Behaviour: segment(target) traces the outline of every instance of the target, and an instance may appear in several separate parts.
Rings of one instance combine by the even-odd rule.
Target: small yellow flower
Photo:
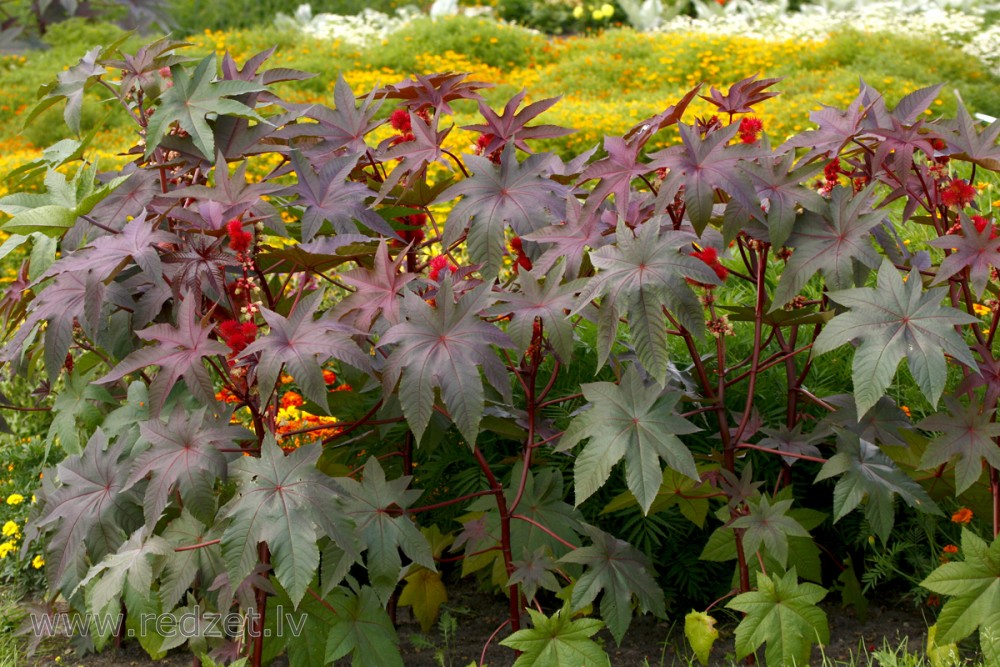
[[[9,464],[7,468],[7,469],[9,472],[14,470],[14,466],[13,464]]]
[[[614,14],[614,7],[610,4],[606,3],[601,6],[600,10],[606,18],[611,18]]]
[[[583,17],[585,11],[583,5],[579,5],[574,8],[573,13],[574,18],[579,19]]]
[[[992,309],[987,306],[977,303],[973,305],[973,309],[976,315],[981,316],[988,315],[992,313]]]
[[[7,497],[6,503],[9,505],[17,505],[21,504],[24,500],[24,496],[18,493],[14,493]]]
[[[8,520],[3,526],[2,531],[2,535],[5,537],[14,537],[20,535],[20,530],[19,526],[16,522]]]
[[[12,540],[1,544],[0,545],[0,559],[5,559],[10,553],[16,549],[16,547]]]
[[[598,21],[599,21],[603,18],[603,14],[601,10],[600,9],[596,9],[592,11],[592,16],[593,20]]]
[[[36,555],[31,562],[32,566],[36,569],[40,569],[44,566],[45,562],[41,555]]]

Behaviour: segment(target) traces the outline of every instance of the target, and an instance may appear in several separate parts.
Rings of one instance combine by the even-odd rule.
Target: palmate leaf
[[[342,588],[337,588],[329,601],[337,614],[327,637],[325,663],[330,664],[348,654],[352,654],[352,667],[404,667],[398,646],[398,639],[392,622],[372,588],[364,587],[356,594]]]
[[[313,317],[323,297],[322,289],[301,299],[287,319],[266,308],[259,309],[269,327],[269,332],[246,347],[239,357],[244,358],[260,355],[255,369],[259,388],[263,395],[270,394],[283,368],[293,376],[305,396],[324,409],[327,405],[327,389],[322,372],[321,365],[332,357],[364,371],[368,371],[370,360],[351,338],[352,330],[328,317],[317,319]]]
[[[160,576],[160,585],[158,593],[162,608],[173,609],[199,576],[202,581],[214,581],[218,574],[225,571],[221,556],[221,546],[214,544],[202,548],[177,551],[175,549],[204,543],[217,536],[186,509],[163,529],[162,536],[170,545],[171,551],[164,563]]]
[[[731,525],[733,529],[743,529],[743,551],[748,560],[763,546],[783,567],[787,566],[789,547],[789,536],[810,537],[809,532],[797,521],[787,513],[793,503],[792,499],[780,500],[771,503],[766,496],[762,496],[757,500],[748,501],[749,514],[741,516],[734,520]]]
[[[769,242],[776,247],[783,246],[792,232],[799,204],[814,210],[822,208],[824,202],[821,196],[802,184],[821,169],[823,165],[816,163],[794,165],[794,151],[785,155],[763,158],[757,161],[741,163],[740,167],[750,180],[762,207],[750,207],[750,213],[763,219],[767,224]],[[760,212],[763,207],[766,213]]]
[[[820,271],[830,289],[845,289],[854,285],[857,263],[872,270],[878,266],[879,256],[871,245],[869,232],[885,218],[884,213],[869,211],[873,186],[856,195],[850,189],[838,186],[831,192],[831,198],[815,210],[808,210],[796,219],[786,245],[796,248],[782,274],[775,292],[772,310],[778,310],[799,293],[811,277]]]
[[[148,534],[152,528],[148,525],[136,530],[132,535],[115,553],[111,554],[92,566],[76,588],[84,588],[91,585],[88,595],[88,607],[91,613],[98,614],[108,611],[109,604],[125,595],[126,583],[133,593],[147,594],[151,587],[153,576],[153,564],[150,558],[168,556],[172,551],[169,544],[160,536]]]
[[[23,124],[26,126],[42,112],[61,100],[67,101],[63,116],[70,130],[79,135],[81,131],[82,102],[85,91],[96,83],[108,71],[97,61],[101,56],[115,47],[113,45],[109,47],[95,47],[86,53],[77,64],[58,74],[56,82],[42,86],[39,93],[45,93],[45,97],[29,112]]]
[[[580,303],[575,312],[581,311],[591,299],[603,297],[600,316],[606,327],[616,329],[621,307],[627,309],[629,326],[640,363],[661,383],[665,381],[669,363],[663,307],[669,309],[683,326],[700,336],[704,328],[703,308],[685,279],[711,285],[719,284],[719,278],[707,264],[680,251],[693,240],[692,234],[669,229],[661,232],[660,218],[653,218],[641,226],[637,235],[622,222],[618,227],[616,244],[590,252],[590,260],[600,271],[588,281],[580,296]],[[612,339],[601,339],[598,345],[598,367],[603,366],[610,353]]]
[[[407,515],[397,515],[389,509],[406,510],[422,493],[418,490],[407,489],[411,478],[407,476],[387,481],[384,471],[376,458],[371,456],[364,468],[364,475],[361,483],[347,477],[338,478],[337,482],[345,494],[343,514],[354,522],[364,551],[370,581],[380,599],[387,602],[403,572],[400,550],[412,561],[432,572],[436,571],[433,554],[427,539]]]
[[[961,548],[963,560],[945,563],[932,572],[920,585],[938,594],[950,596],[939,614],[936,625],[935,642],[939,644],[958,642],[968,636],[978,628],[980,632],[980,645],[986,660],[984,664],[997,664],[1000,659],[1000,556],[1000,538],[988,544],[967,528],[962,527]]]
[[[524,240],[536,242],[546,250],[534,262],[535,271],[547,272],[561,260],[565,263],[567,278],[575,278],[579,276],[581,265],[588,249],[600,248],[614,241],[614,236],[605,234],[611,230],[601,220],[601,212],[588,209],[574,197],[566,197],[566,206],[565,221],[523,236]]]
[[[772,578],[762,572],[757,575],[758,590],[736,596],[726,606],[746,614],[735,631],[737,659],[750,655],[766,642],[765,657],[768,665],[809,665],[810,649],[813,643],[825,644],[829,643],[829,630],[826,614],[816,604],[826,596],[827,590],[813,583],[798,583],[795,568],[782,575],[775,574]]]
[[[556,577],[557,563],[545,547],[539,547],[533,551],[523,550],[523,557],[512,562],[514,569],[508,581],[509,586],[519,585],[526,600],[530,602],[534,600],[539,589],[545,589],[555,593],[559,592],[562,587]]]
[[[590,164],[579,177],[580,183],[596,178],[601,179],[588,196],[587,206],[594,209],[610,195],[614,194],[616,210],[623,212],[627,211],[630,198],[632,180],[642,175],[655,171],[665,164],[662,160],[654,160],[648,163],[639,161],[642,146],[637,142],[629,142],[620,137],[605,136],[604,147],[607,156]]]
[[[109,448],[106,436],[97,428],[81,455],[67,458],[57,466],[56,472],[61,486],[49,495],[35,525],[42,532],[52,531],[47,540],[45,558],[53,572],[53,580],[66,596],[70,595],[86,572],[88,554],[92,561],[101,559],[108,553],[113,553],[136,526],[134,507],[135,496],[124,488],[128,469],[119,463],[122,452],[121,444]]]
[[[375,252],[373,268],[369,269],[362,266],[340,273],[340,280],[346,284],[356,288],[355,292],[340,301],[335,308],[334,312],[338,319],[348,321],[361,331],[369,331],[376,318],[380,316],[389,325],[399,324],[400,318],[400,301],[399,292],[404,286],[416,278],[415,274],[400,271],[407,254],[401,251],[394,260],[389,256],[387,244],[383,239]]]
[[[454,111],[448,102],[462,99],[479,100],[483,99],[476,91],[480,89],[493,88],[495,84],[478,81],[467,81],[469,73],[445,72],[427,75],[416,74],[413,79],[406,79],[400,83],[386,86],[373,92],[375,96],[381,99],[400,99],[407,108],[417,110],[429,107],[444,115],[454,115]]]
[[[1000,171],[1000,146],[996,145],[1000,134],[1000,120],[995,120],[981,132],[977,131],[975,122],[969,114],[964,105],[959,101],[956,120],[952,124],[954,128],[953,132],[945,136],[948,146],[949,155],[965,161],[971,162],[993,171]]]
[[[603,590],[600,608],[602,618],[619,645],[630,624],[632,616],[632,599],[636,600],[641,613],[650,612],[661,618],[665,613],[664,596],[654,577],[652,564],[646,556],[628,543],[593,527],[584,526],[583,530],[592,539],[593,545],[575,549],[561,558],[560,562],[577,563],[585,566],[584,572],[574,584],[571,603],[573,608],[578,610],[592,603]]]
[[[173,122],[177,122],[179,126],[190,134],[195,145],[205,158],[211,160],[215,155],[215,138],[208,121],[210,115],[232,115],[254,119],[262,123],[267,123],[254,110],[228,97],[266,90],[265,86],[253,82],[226,80],[216,82],[216,58],[213,54],[202,60],[193,72],[175,65],[171,67],[173,86],[163,93],[147,128],[146,145],[146,157],[150,156]]]
[[[610,667],[609,656],[591,637],[603,627],[603,623],[595,619],[583,618],[574,620],[572,614],[565,608],[557,611],[550,618],[530,607],[527,611],[531,618],[533,628],[519,630],[500,642],[500,644],[523,652],[516,661],[513,667]]]
[[[317,123],[298,123],[281,128],[274,136],[281,139],[291,139],[303,137],[318,137],[324,140],[320,145],[324,146],[323,155],[332,155],[344,149],[351,153],[364,153],[368,148],[364,137],[381,123],[373,118],[381,106],[381,102],[375,102],[375,91],[372,91],[360,105],[356,106],[355,96],[342,74],[338,74],[334,90],[335,109],[317,104],[290,105],[291,109],[299,111]]]
[[[950,462],[957,456],[955,464],[956,495],[961,494],[983,475],[983,458],[994,468],[1000,468],[1000,451],[995,442],[995,438],[1000,435],[1000,425],[992,421],[993,409],[981,412],[977,405],[963,406],[957,398],[945,397],[948,414],[940,413],[929,416],[918,424],[919,428],[941,433],[927,445],[920,463],[920,469],[927,470]]]
[[[516,113],[517,108],[525,98],[527,91],[523,89],[507,102],[503,110],[499,115],[480,99],[478,103],[480,113],[487,123],[464,126],[460,129],[493,136],[490,142],[483,148],[482,153],[488,155],[509,143],[513,143],[516,147],[527,153],[533,152],[525,141],[535,139],[553,138],[572,134],[574,130],[553,125],[539,125],[527,127],[527,123],[557,103],[562,98],[558,97],[533,102]]]
[[[399,399],[408,423],[419,443],[429,422],[435,399],[434,390],[438,389],[451,418],[471,448],[476,443],[485,400],[479,367],[491,385],[509,399],[510,383],[506,369],[492,350],[492,346],[509,349],[514,346],[509,337],[495,326],[480,319],[478,314],[492,302],[489,283],[470,290],[456,303],[450,276],[442,279],[434,308],[414,293],[405,292],[403,305],[403,320],[389,329],[379,341],[378,347],[394,345],[385,365],[383,384],[390,393],[399,381]]]
[[[700,97],[716,107],[720,113],[734,114],[751,113],[753,106],[782,93],[775,91],[763,92],[783,79],[779,78],[765,79],[758,79],[759,72],[732,85],[725,95],[715,88],[711,87],[710,96],[701,95]]]
[[[287,591],[294,605],[299,603],[315,574],[320,560],[317,540],[326,534],[347,552],[356,549],[347,522],[340,508],[340,497],[331,479],[315,468],[320,451],[319,445],[302,447],[286,455],[269,435],[262,445],[260,458],[240,457],[230,466],[231,472],[240,482],[238,494],[221,510],[221,516],[229,521],[220,541],[231,583],[235,584],[249,577],[258,563],[258,544],[265,541],[269,547],[276,578]]]
[[[214,401],[214,386],[203,362],[203,357],[225,354],[230,349],[221,342],[209,338],[213,329],[203,326],[196,313],[195,298],[189,297],[181,301],[177,317],[178,327],[167,324],[156,324],[135,333],[140,339],[157,343],[132,352],[109,372],[95,382],[100,383],[113,382],[130,373],[155,365],[160,367],[149,387],[150,408],[152,415],[158,415],[174,385],[183,376],[187,388],[194,396],[206,403]]]
[[[824,440],[830,433],[824,428],[815,429],[809,434],[802,433],[803,423],[798,421],[792,429],[783,425],[776,429],[766,428],[760,430],[767,436],[760,440],[758,444],[768,448],[816,457],[820,458],[821,454],[816,444]],[[782,456],[783,461],[790,466],[803,459],[792,456]]]
[[[944,258],[937,272],[934,283],[943,282],[964,269],[968,268],[972,287],[977,297],[981,297],[990,279],[992,268],[1000,268],[1000,237],[992,238],[995,234],[993,224],[985,224],[981,232],[964,212],[960,212],[962,234],[949,235],[929,240],[928,244],[935,247],[954,251]]]
[[[395,235],[392,229],[384,219],[368,207],[365,200],[375,194],[363,184],[350,181],[347,177],[355,167],[362,153],[351,154],[332,158],[325,161],[318,173],[300,151],[292,151],[291,162],[298,178],[296,184],[280,191],[281,195],[297,195],[297,202],[303,206],[301,241],[308,242],[319,232],[324,222],[329,221],[335,234],[356,234],[359,230],[355,221],[359,221],[367,228],[390,237]]]
[[[414,616],[420,623],[422,632],[426,633],[430,631],[441,607],[448,599],[447,590],[443,582],[441,573],[429,570],[421,566],[413,566],[404,578],[405,584],[401,590],[398,600],[399,606],[410,606]]]
[[[681,393],[672,391],[662,392],[658,386],[644,386],[637,368],[633,365],[628,367],[619,385],[608,382],[582,384],[583,395],[594,407],[575,418],[559,443],[559,450],[568,449],[587,437],[591,440],[578,457],[574,468],[575,500],[577,507],[606,482],[614,465],[625,458],[627,485],[640,504],[644,513],[648,512],[659,491],[663,476],[659,462],[662,457],[670,468],[700,482],[692,454],[677,436],[698,431],[697,427],[672,412],[681,397]]]
[[[692,479],[670,468],[664,468],[661,485],[648,511],[649,515],[665,511],[676,505],[682,515],[699,527],[703,527],[710,507],[709,499],[715,491],[710,483]],[[639,503],[630,491],[624,491],[613,499],[602,511],[602,515],[635,506]]]
[[[838,452],[825,463],[814,481],[818,481],[841,475],[834,489],[834,522],[838,521],[866,499],[865,516],[873,531],[884,543],[888,540],[894,521],[894,499],[897,495],[911,507],[927,513],[939,514],[940,510],[923,488],[896,466],[888,456],[879,450],[877,446],[853,433],[842,431],[838,433]]]
[[[915,269],[911,271],[906,282],[887,258],[879,269],[876,288],[857,288],[831,292],[828,298],[850,309],[830,321],[815,341],[813,352],[818,355],[831,351],[852,340],[861,340],[853,359],[854,392],[857,414],[864,414],[882,397],[894,376],[899,362],[906,356],[910,370],[922,392],[932,405],[936,405],[944,388],[947,374],[946,354],[971,368],[975,368],[975,362],[964,340],[954,329],[955,325],[977,322],[977,317],[940,304],[948,288],[936,288],[924,292],[919,272]]]
[[[483,156],[467,155],[466,160],[474,174],[445,190],[434,203],[452,200],[458,196],[463,196],[449,214],[444,233],[443,244],[449,245],[455,242],[465,230],[469,230],[467,239],[470,258],[475,262],[484,264],[485,275],[495,276],[499,270],[505,250],[504,229],[509,225],[516,235],[526,235],[545,227],[549,222],[544,212],[551,214],[563,212],[568,188],[548,177],[547,165],[551,158],[550,154],[533,155],[518,163],[513,144],[508,144],[502,153],[499,168]]]
[[[141,442],[149,443],[142,453],[133,452],[133,461],[126,488],[130,487],[149,476],[150,482],[145,491],[144,509],[146,521],[149,525],[155,525],[167,504],[171,493],[176,487],[185,508],[202,521],[210,523],[213,518],[215,503],[214,485],[217,480],[225,480],[227,473],[227,463],[234,455],[220,452],[219,447],[237,449],[236,439],[248,439],[253,435],[240,426],[229,424],[229,412],[215,407],[221,414],[210,418],[207,414],[208,406],[196,411],[187,412],[179,405],[165,422],[157,418],[140,423]]]
[[[860,95],[854,99],[846,110],[842,111],[830,106],[822,105],[822,109],[810,113],[810,120],[820,126],[815,130],[808,130],[792,137],[779,147],[778,151],[783,153],[796,148],[808,148],[807,152],[801,159],[806,162],[821,156],[837,156],[843,147],[862,131],[862,123],[865,113],[863,100],[864,88]]]
[[[584,280],[580,279],[565,283],[561,282],[567,265],[560,263],[550,271],[543,273],[538,270],[519,272],[517,284],[520,291],[507,291],[498,295],[499,304],[493,306],[487,312],[493,315],[511,315],[506,331],[522,353],[526,351],[532,341],[534,321],[540,317],[546,335],[560,361],[567,365],[571,362],[574,341],[572,323],[566,314],[576,305],[576,294],[584,284]]]

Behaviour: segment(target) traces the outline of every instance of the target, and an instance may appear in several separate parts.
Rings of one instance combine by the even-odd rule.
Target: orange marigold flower
[[[905,405],[900,405],[900,410],[909,418],[913,417],[912,416],[911,411],[909,407]]]
[[[335,383],[337,379],[336,373],[330,370],[323,370],[323,376],[325,384],[329,385]]]
[[[943,547],[943,552],[946,554],[957,554],[959,549],[956,545],[952,544],[948,544]]]
[[[292,391],[287,391],[282,397],[280,401],[280,405],[282,408],[297,407],[304,404],[304,400],[302,396],[296,392]]]
[[[973,513],[970,509],[962,507],[952,515],[951,520],[953,523],[964,524],[968,524],[973,519]]]
[[[294,382],[294,378],[290,375],[283,372],[279,377],[280,384],[289,384]]]

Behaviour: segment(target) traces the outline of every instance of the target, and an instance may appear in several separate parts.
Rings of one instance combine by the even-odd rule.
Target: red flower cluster
[[[229,238],[229,247],[237,253],[245,253],[249,251],[253,241],[253,235],[249,232],[243,231],[242,224],[238,219],[232,219],[227,224],[227,231]]]
[[[323,376],[325,384],[330,385],[335,384],[337,380],[337,376],[335,372],[330,370],[323,370]]]
[[[258,330],[257,326],[251,322],[242,323],[234,319],[229,319],[220,323],[218,328],[220,336],[225,344],[231,349],[233,353],[239,353],[255,340]]]
[[[712,247],[707,247],[689,254],[702,261],[710,267],[721,281],[725,281],[728,277],[729,271],[726,267],[721,264],[718,258],[718,254],[716,249]]]
[[[396,130],[401,133],[412,132],[411,120],[407,109],[403,108],[398,108],[393,111],[390,117],[390,125]]]
[[[764,130],[761,120],[753,116],[747,116],[742,119],[739,126],[738,135],[742,143],[747,144],[752,144],[758,141],[760,133]]]
[[[977,190],[964,179],[953,178],[948,185],[941,190],[941,200],[946,206],[951,207],[963,208],[972,202],[977,194]]]
[[[514,270],[516,274],[521,268],[530,271],[533,267],[531,260],[527,256],[524,251],[521,238],[514,235],[510,242],[510,247],[515,255]]]
[[[395,247],[402,247],[412,242],[414,245],[418,245],[425,240],[425,231],[421,228],[426,225],[427,218],[426,214],[420,213],[401,217],[396,219],[412,228],[405,229],[398,232],[402,240],[392,239],[390,243]]]
[[[438,255],[431,259],[429,264],[430,270],[428,275],[431,280],[438,281],[443,270],[447,269],[449,273],[454,273],[458,268],[444,255]]]
[[[975,215],[970,218],[980,235],[988,225],[991,227],[990,240],[994,239],[998,237],[998,231],[996,226],[991,224],[988,219],[983,216]]]

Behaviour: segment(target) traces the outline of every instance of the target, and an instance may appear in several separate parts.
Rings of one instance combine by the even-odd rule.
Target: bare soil
[[[506,618],[506,602],[503,598],[480,592],[469,586],[460,585],[449,588],[450,599],[445,606],[457,621],[458,635],[446,642],[437,630],[422,636],[419,625],[404,607],[398,614],[398,633],[406,667],[439,667],[441,658],[445,667],[464,667],[482,658],[484,646]],[[831,630],[831,645],[814,649],[813,664],[820,664],[823,657],[851,664],[853,657],[883,646],[884,641],[896,646],[905,639],[911,650],[919,650],[926,643],[926,627],[933,619],[906,603],[880,605],[874,600],[863,623],[849,610],[842,610],[837,603],[824,603]],[[666,667],[687,665],[690,654],[683,637],[683,613],[677,613],[681,620],[663,621],[647,616],[635,618],[621,645],[617,646],[607,630],[599,634],[614,667]],[[162,661],[151,661],[135,641],[96,655],[77,657],[65,642],[45,642],[32,660],[21,663],[26,667],[177,667],[193,665],[191,654],[176,651]],[[724,622],[724,612],[715,615],[720,618],[720,638],[715,645],[711,667],[728,667],[734,663],[734,630],[736,619]],[[513,650],[498,645],[497,641],[508,634],[505,628],[489,645],[485,653],[485,662],[491,667],[510,667],[516,659]],[[284,660],[278,659],[272,667],[284,667]],[[349,665],[350,661],[339,661],[336,665]],[[866,664],[863,659],[853,664]]]

